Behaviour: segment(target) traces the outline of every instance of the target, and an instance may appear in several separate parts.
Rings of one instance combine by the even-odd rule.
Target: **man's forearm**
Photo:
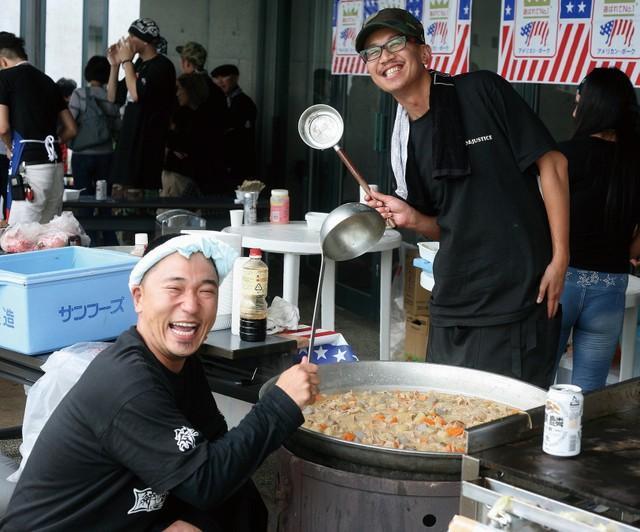
[[[630,246],[630,259],[636,259],[640,257],[640,228],[636,228],[636,230]]]
[[[127,88],[132,100],[136,103],[138,101],[137,86],[137,81],[135,69],[132,61],[127,61],[122,63],[125,73],[125,80]]]
[[[434,241],[440,241],[440,228],[437,222],[437,217],[423,214],[416,211],[416,219],[414,224],[410,228],[416,232]]]
[[[560,267],[567,267],[569,260],[569,190],[567,168],[567,162],[563,155],[558,152],[548,152],[538,162],[542,192],[550,228],[552,241],[553,259]]]
[[[113,103],[116,101],[117,91],[118,77],[119,65],[110,65],[110,71],[109,78],[107,88],[107,98],[109,102]]]
[[[0,135],[0,138],[5,145],[7,149],[10,152],[12,148],[12,138],[11,133],[8,133]]]

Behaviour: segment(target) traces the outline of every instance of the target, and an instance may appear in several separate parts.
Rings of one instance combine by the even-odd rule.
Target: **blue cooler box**
[[[129,275],[138,258],[120,252],[72,246],[68,247],[0,256],[0,347],[31,355],[47,352],[78,342],[112,339],[137,322],[128,286]]]

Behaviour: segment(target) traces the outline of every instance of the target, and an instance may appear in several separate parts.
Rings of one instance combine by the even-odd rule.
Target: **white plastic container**
[[[308,229],[314,231],[320,231],[322,225],[324,221],[327,217],[329,213],[315,212],[308,212],[305,216],[305,221],[306,219]]]
[[[276,224],[285,224],[289,223],[289,212],[290,202],[288,192],[286,189],[272,189],[270,201],[270,222]]]
[[[138,258],[119,252],[73,246],[0,256],[0,346],[29,355],[47,352],[79,342],[113,339],[137,321],[128,286],[129,275]]]
[[[437,253],[439,250],[439,242],[420,242],[416,245],[418,245],[420,257],[431,262],[433,262]]]
[[[141,258],[144,254],[148,245],[148,233],[136,233],[134,237],[134,248],[130,254]]]

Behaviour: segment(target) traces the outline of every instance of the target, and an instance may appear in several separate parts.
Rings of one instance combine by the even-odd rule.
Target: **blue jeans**
[[[564,352],[569,335],[573,328],[573,363],[572,384],[579,385],[585,392],[605,387],[606,380],[622,329],[625,305],[625,293],[628,282],[628,274],[607,273],[583,270],[569,267],[566,275],[564,291],[561,297],[563,316],[558,353],[558,361]]]
[[[113,157],[113,153],[99,154],[91,154],[73,153],[72,163],[74,182],[74,187],[78,189],[85,188],[81,195],[91,195],[95,194],[95,185],[96,181],[109,178],[111,163]]]

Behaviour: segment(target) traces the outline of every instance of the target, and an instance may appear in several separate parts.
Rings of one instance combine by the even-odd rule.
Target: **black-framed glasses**
[[[394,54],[402,50],[406,47],[407,42],[418,42],[415,38],[404,35],[397,35],[381,45],[372,46],[359,52],[360,56],[365,63],[379,59],[381,57],[383,49],[385,49],[390,53]]]

